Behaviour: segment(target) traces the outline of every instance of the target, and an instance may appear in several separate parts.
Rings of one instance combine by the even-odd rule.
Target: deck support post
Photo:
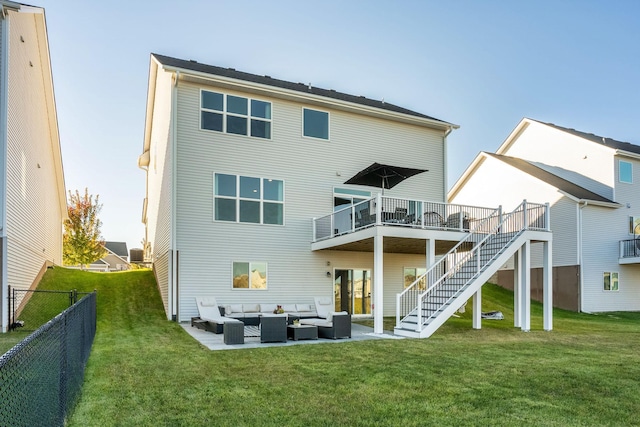
[[[515,253],[513,258],[514,262],[513,279],[514,283],[513,287],[514,295],[514,327],[520,327],[520,299],[521,273],[521,265],[520,261],[521,255],[521,249],[518,249]]]
[[[377,231],[374,237],[374,261],[373,284],[374,305],[373,309],[374,319],[374,334],[382,334],[384,329],[383,326],[383,248],[383,236],[380,231],[380,227],[376,227]]]
[[[543,244],[543,329],[549,331],[553,329],[553,274],[552,251],[552,245],[551,241],[545,241]]]
[[[481,329],[481,312],[482,302],[481,304],[482,296],[482,287],[480,287],[473,296],[473,302],[472,300],[473,308],[473,329]]]
[[[435,264],[435,241],[432,239],[427,239],[426,242],[426,268],[427,270],[432,266]]]
[[[520,312],[521,320],[521,329],[526,332],[530,331],[531,291],[530,270],[531,267],[530,262],[530,242],[528,239],[522,247],[522,255],[520,260],[521,266],[521,283],[522,281],[520,298],[521,304]]]

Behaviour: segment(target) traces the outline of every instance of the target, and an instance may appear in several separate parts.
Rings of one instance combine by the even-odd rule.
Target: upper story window
[[[619,163],[619,181],[623,183],[633,183],[633,166],[631,162],[620,160]]]
[[[223,221],[261,224],[284,225],[284,182],[280,180],[214,173],[214,220]]]
[[[201,129],[255,137],[269,139],[271,138],[271,103],[264,101],[209,91],[201,90],[201,118],[200,125]]]
[[[329,113],[321,111],[303,108],[303,136],[329,140]]]

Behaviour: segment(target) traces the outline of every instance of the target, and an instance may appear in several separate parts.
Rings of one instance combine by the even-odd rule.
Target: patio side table
[[[224,343],[228,345],[235,344],[244,344],[244,323],[240,321],[236,322],[225,322],[223,327],[224,337]]]
[[[260,334],[262,343],[269,342],[287,342],[287,315],[263,315],[260,319]]]
[[[287,336],[292,339],[296,341],[302,339],[311,339],[313,340],[318,339],[318,330],[317,326],[313,325],[287,325]]]

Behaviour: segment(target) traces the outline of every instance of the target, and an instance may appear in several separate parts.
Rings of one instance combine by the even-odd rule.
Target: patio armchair
[[[242,321],[235,319],[221,316],[221,312],[216,300],[212,297],[196,297],[196,304],[200,317],[191,319],[191,325],[217,334],[223,333],[225,323],[239,323],[244,325]]]
[[[351,338],[352,335],[351,330],[351,315],[345,312],[341,312],[339,313],[334,313],[331,318],[330,325],[326,325],[318,323],[316,325],[318,329],[318,336],[322,338],[334,339],[345,338]]]

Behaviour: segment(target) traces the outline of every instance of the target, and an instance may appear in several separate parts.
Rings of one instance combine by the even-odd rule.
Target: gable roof
[[[531,120],[554,128],[571,134],[590,141],[613,149],[626,151],[631,153],[640,154],[640,146],[627,142],[618,141],[611,138],[602,137],[597,135],[576,130],[571,128],[567,128],[551,123],[540,122],[536,120],[530,119]]]
[[[124,257],[124,258],[128,257],[128,252],[126,242],[105,242],[105,248],[109,251],[120,257]]]
[[[525,160],[518,158],[490,153],[484,152],[482,154],[499,160],[532,176],[537,179],[542,181],[556,188],[560,191],[580,201],[588,201],[607,204],[618,205],[617,203],[572,182],[558,176],[535,165]]]
[[[453,128],[458,128],[459,126],[424,114],[382,101],[378,101],[367,98],[363,96],[357,96],[331,90],[315,87],[308,84],[291,82],[270,77],[271,76],[264,76],[238,71],[233,68],[225,68],[203,64],[193,60],[184,60],[154,53],[150,54],[161,64],[168,67],[186,70],[250,82],[282,89],[334,99],[351,103],[407,115],[434,121]]]

